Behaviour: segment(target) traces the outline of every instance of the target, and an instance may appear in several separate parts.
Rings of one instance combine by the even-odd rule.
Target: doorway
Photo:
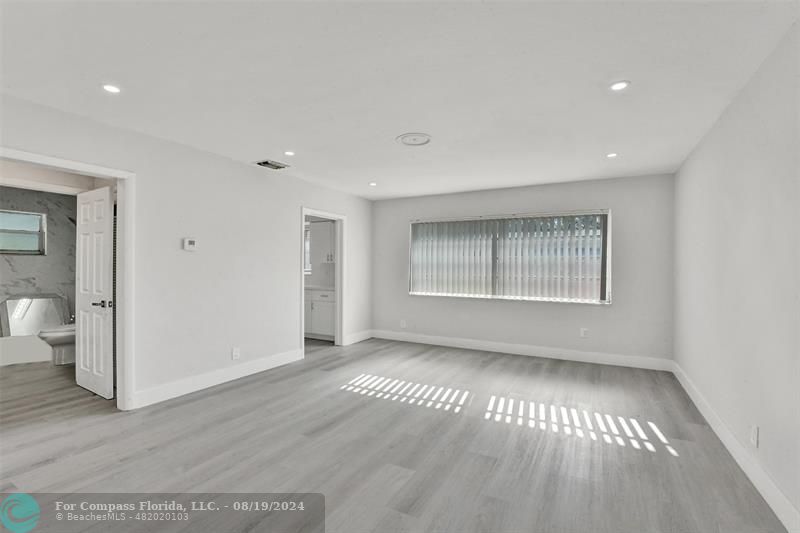
[[[35,191],[56,192],[76,196],[77,208],[74,222],[76,234],[74,261],[75,277],[74,301],[75,383],[102,397],[116,400],[117,407],[123,410],[133,408],[132,340],[133,336],[133,199],[134,175],[128,172],[0,147],[0,161],[12,165],[26,165],[32,169],[30,173],[14,174],[12,178],[3,177],[2,185]],[[42,178],[49,173],[57,179]]]
[[[305,346],[318,346],[326,344],[342,345],[343,273],[344,269],[343,244],[345,217],[341,215],[307,208],[302,208],[302,246],[301,276],[302,282],[301,345],[305,350]]]

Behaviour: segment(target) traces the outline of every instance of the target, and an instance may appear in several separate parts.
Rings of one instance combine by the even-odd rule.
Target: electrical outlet
[[[580,337],[583,338],[587,338],[589,335],[589,329],[584,327],[580,328]]]
[[[231,359],[234,360],[239,360],[241,356],[241,352],[240,348],[236,347],[233,347],[231,351]]]
[[[406,329],[407,327],[407,322],[405,319],[401,319],[400,321],[400,325],[401,329]]]
[[[755,448],[759,448],[759,441],[760,433],[759,426],[755,425],[750,427],[750,442]]]

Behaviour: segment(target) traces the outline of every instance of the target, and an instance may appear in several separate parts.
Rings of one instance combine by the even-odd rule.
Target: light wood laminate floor
[[[118,412],[113,404],[75,386],[71,369],[42,363],[4,367],[0,372],[0,489],[33,492],[323,492],[326,498],[328,532],[439,532],[646,533],[760,533],[785,531],[670,373],[369,339],[345,348],[309,341],[303,361],[132,412]]]

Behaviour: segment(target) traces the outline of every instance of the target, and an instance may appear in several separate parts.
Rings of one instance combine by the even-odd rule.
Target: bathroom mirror
[[[67,323],[69,315],[68,306],[65,299],[57,295],[34,295],[18,296],[8,298],[0,304],[0,336],[21,336],[36,335],[43,329],[49,328]]]

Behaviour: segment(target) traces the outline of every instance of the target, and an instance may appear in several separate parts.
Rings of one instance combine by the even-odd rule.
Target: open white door
[[[105,187],[77,195],[77,233],[76,254],[77,258],[76,273],[76,376],[77,384],[107,399],[114,398],[113,338],[112,303],[113,295],[112,279],[113,273],[113,206],[110,187]]]

